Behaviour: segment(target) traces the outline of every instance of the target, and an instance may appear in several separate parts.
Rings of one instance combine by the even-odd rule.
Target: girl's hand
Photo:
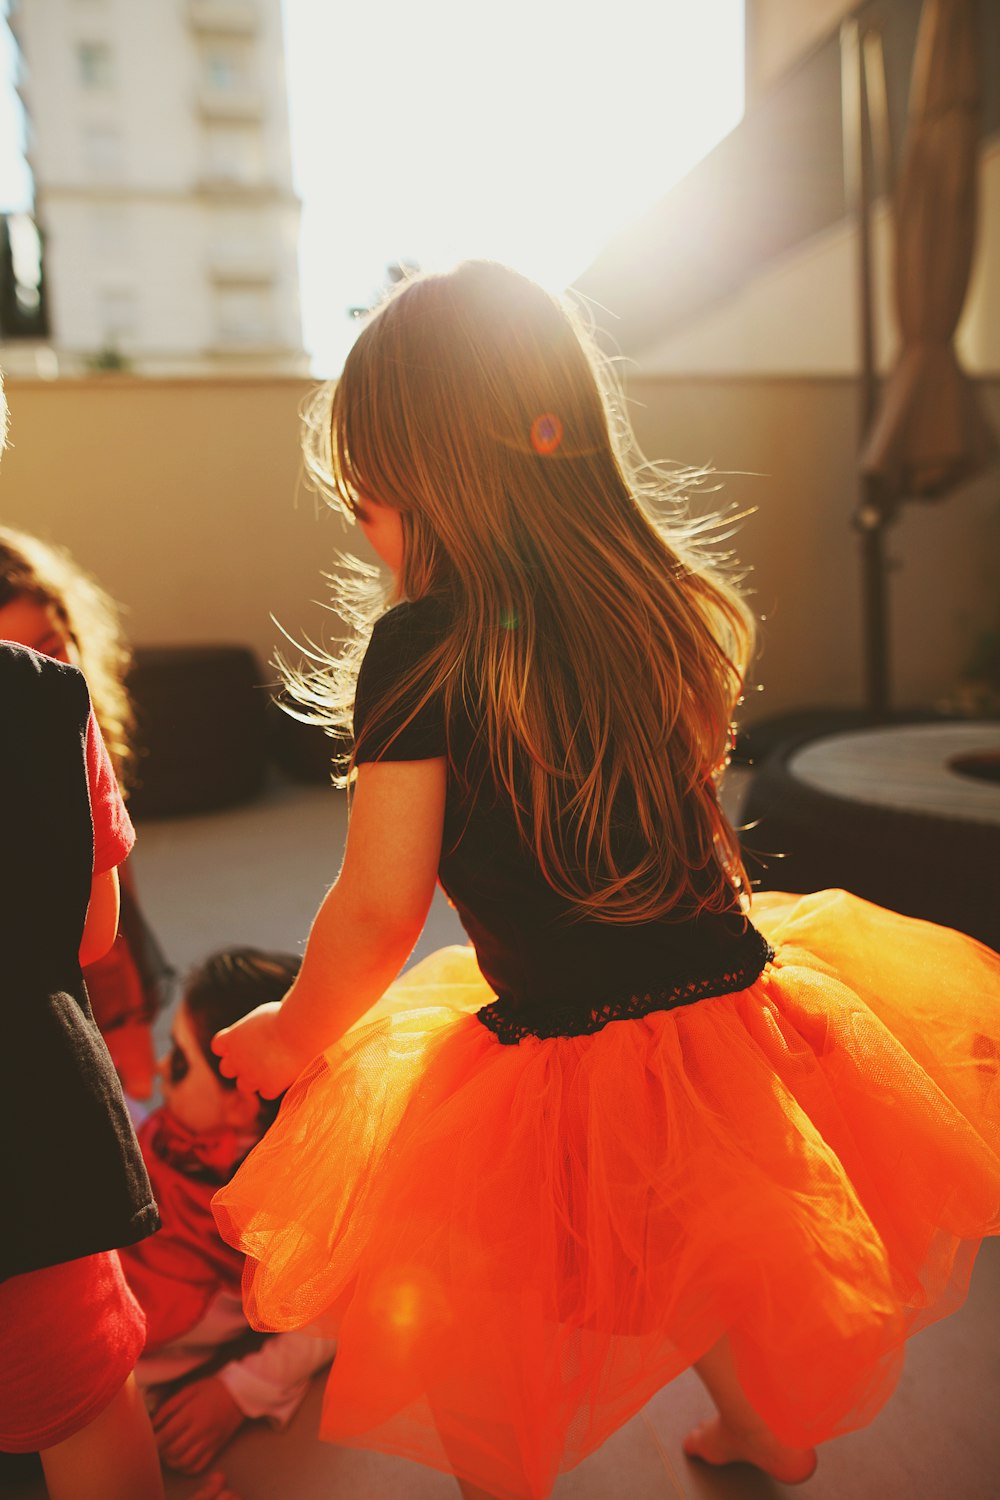
[[[220,1059],[220,1070],[224,1076],[235,1079],[241,1092],[273,1099],[286,1090],[310,1060],[287,1034],[287,1028],[282,1022],[282,1004],[273,1002],[258,1007],[232,1025],[219,1031],[212,1039],[211,1046]]]

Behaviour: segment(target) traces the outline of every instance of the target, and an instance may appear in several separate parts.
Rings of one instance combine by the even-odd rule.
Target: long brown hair
[[[132,756],[131,741],[135,723],[124,681],[130,657],[121,631],[118,608],[110,596],[64,551],[28,533],[0,525],[0,608],[22,597],[54,608],[78,653],[80,667],[86,677],[95,714],[119,781],[126,784]]]
[[[744,879],[738,843],[719,806],[714,777],[726,759],[732,716],[754,640],[750,611],[707,551],[713,524],[689,518],[682,491],[691,473],[652,468],[637,453],[610,370],[574,310],[517,273],[490,262],[468,262],[446,275],[418,275],[394,291],[361,334],[335,387],[323,389],[306,417],[305,464],[317,483],[348,512],[365,496],[399,510],[405,538],[397,598],[441,597],[452,625],[439,645],[382,708],[443,694],[446,715],[461,701],[483,726],[494,773],[511,798],[518,824],[550,884],[584,915],[619,923],[652,920],[682,905],[722,909]],[[357,668],[374,617],[384,605],[368,572],[344,577],[337,601],[353,627],[353,641],[298,682],[299,698],[342,730],[348,720]],[[637,833],[624,857],[618,827],[624,806]]]

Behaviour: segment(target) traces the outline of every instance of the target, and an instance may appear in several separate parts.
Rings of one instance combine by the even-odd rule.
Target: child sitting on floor
[[[276,1116],[279,1103],[243,1093],[221,1075],[208,1043],[214,1033],[264,1003],[280,1000],[294,980],[300,963],[296,957],[244,948],[215,953],[190,975],[173,1023],[171,1052],[160,1062],[163,1105],[149,1114],[138,1136],[164,1224],[157,1236],[121,1251],[125,1275],[147,1317],[147,1341],[136,1372],[153,1410],[153,1422],[162,1461],[185,1473],[202,1473],[247,1418],[267,1417],[284,1426],[298,1408],[313,1373],[332,1359],[334,1343],[300,1331],[252,1341],[240,1299],[243,1256],[220,1240],[210,1208],[211,1197],[230,1177]]]

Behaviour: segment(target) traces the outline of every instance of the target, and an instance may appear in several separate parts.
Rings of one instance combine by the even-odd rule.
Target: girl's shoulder
[[[375,625],[372,638],[400,640],[416,634],[425,642],[428,638],[437,640],[447,631],[451,623],[452,611],[449,600],[440,595],[428,595],[419,599],[396,604],[379,617]]]
[[[375,622],[363,662],[362,675],[369,679],[398,679],[420,664],[441,641],[451,627],[451,611],[447,601],[437,596],[426,596],[418,600],[402,602],[392,607]]]
[[[359,761],[378,759],[422,759],[446,753],[444,705],[440,694],[427,679],[433,675],[432,656],[449,627],[449,609],[441,600],[426,598],[394,606],[377,620],[357,678],[354,709],[355,759]],[[427,663],[428,673],[419,670]]]
[[[82,673],[74,666],[43,655],[26,646],[0,640],[0,691],[3,695],[5,716],[9,719],[19,710],[40,714],[48,713],[85,721],[90,711],[89,693]]]

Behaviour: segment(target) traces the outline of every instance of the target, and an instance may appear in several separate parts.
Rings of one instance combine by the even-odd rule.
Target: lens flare
[[[558,415],[550,412],[541,414],[534,419],[530,432],[531,445],[539,455],[546,456],[556,451],[563,439],[563,425]]]

